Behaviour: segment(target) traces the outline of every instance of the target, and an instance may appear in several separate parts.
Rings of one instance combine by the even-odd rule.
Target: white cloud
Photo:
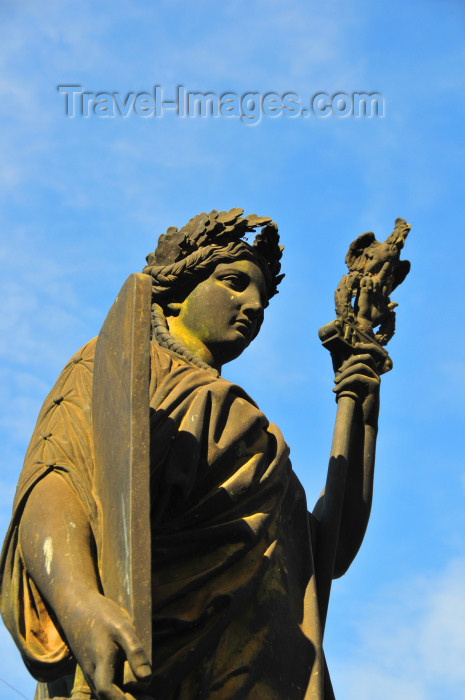
[[[443,571],[405,581],[398,581],[390,586],[376,602],[368,605],[361,621],[356,624],[356,641],[350,649],[349,658],[331,664],[336,695],[346,700],[414,700],[447,700],[465,698],[465,557],[452,560]]]

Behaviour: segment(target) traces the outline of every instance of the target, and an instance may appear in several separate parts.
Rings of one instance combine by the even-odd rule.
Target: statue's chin
[[[208,348],[212,355],[217,365],[221,366],[238,358],[251,342],[250,338],[244,336],[242,332],[238,332],[237,337],[234,341],[225,342]]]

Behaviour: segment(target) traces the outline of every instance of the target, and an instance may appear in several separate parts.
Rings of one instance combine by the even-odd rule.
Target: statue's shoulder
[[[98,335],[90,340],[75,353],[70,359],[65,367],[73,368],[83,363],[83,366],[89,365],[88,369],[91,369],[95,358],[95,353]]]

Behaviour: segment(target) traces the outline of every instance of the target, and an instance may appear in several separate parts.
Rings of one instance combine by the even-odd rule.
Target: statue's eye
[[[248,276],[243,274],[237,273],[226,273],[220,277],[221,281],[222,282],[236,291],[244,291],[248,285],[249,281]]]

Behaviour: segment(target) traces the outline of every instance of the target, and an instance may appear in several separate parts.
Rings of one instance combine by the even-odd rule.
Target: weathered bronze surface
[[[151,662],[151,583],[150,488],[149,415],[151,282],[147,275],[133,274],[127,280],[114,303],[100,331],[95,352],[92,404],[92,424],[95,466],[94,491],[100,510],[101,532],[101,552],[98,563],[103,592],[129,613],[147,657]],[[126,669],[126,681],[134,680]]]
[[[323,343],[332,353],[338,406],[326,485],[313,511],[308,513],[305,494],[289,462],[289,450],[278,428],[268,420],[243,390],[221,378],[222,365],[241,354],[259,332],[265,308],[281,281],[278,227],[269,219],[235,210],[198,215],[180,230],[171,228],[161,237],[142,274],[129,276],[98,335],[69,361],[43,405],[20,477],[11,521],[1,558],[1,611],[30,671],[39,681],[36,699],[75,698],[186,700],[329,700],[334,696],[323,652],[323,636],[332,579],[345,573],[361,545],[370,514],[379,399],[379,375],[393,366],[383,346],[394,333],[394,307],[389,294],[407,275],[409,264],[398,258],[410,226],[397,219],[394,233],[382,244],[369,232],[352,243],[346,259],[349,271],[336,290],[336,320],[319,331]],[[252,246],[242,239],[257,228],[261,229]]]

